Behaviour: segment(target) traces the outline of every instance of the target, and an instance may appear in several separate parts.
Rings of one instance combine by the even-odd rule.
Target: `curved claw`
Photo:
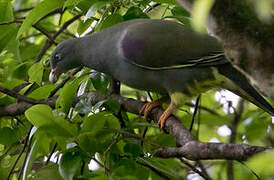
[[[164,128],[166,120],[167,120],[169,116],[173,114],[173,110],[177,107],[175,105],[171,103],[168,107],[160,117],[159,121],[158,122],[159,127],[162,129]]]
[[[156,106],[161,106],[162,104],[163,103],[159,100],[154,100],[156,101],[149,102],[144,105],[141,109],[139,113],[139,114],[144,115],[145,119],[147,119],[149,114],[153,108],[158,107]]]

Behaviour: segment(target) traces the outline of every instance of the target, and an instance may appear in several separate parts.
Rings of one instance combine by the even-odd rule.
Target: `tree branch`
[[[191,134],[187,128],[182,125],[181,121],[174,116],[170,116],[167,120],[164,128],[164,132],[168,133],[174,137],[177,147],[167,147],[159,148],[154,155],[158,157],[165,158],[180,157],[184,157],[190,160],[217,159],[238,160],[242,161],[254,155],[267,149],[268,148],[243,144],[219,143],[209,143],[201,142],[197,141],[195,137]],[[110,98],[116,100],[124,109],[127,112],[138,114],[145,102],[140,101],[114,94],[110,95],[103,95],[93,91],[82,95],[86,96],[91,104],[95,104],[100,101]],[[20,102],[20,103],[8,106],[8,107],[13,106],[11,112],[2,111],[2,113],[0,108],[0,116],[4,114],[13,114],[24,113],[25,110],[33,105],[33,104],[25,102]],[[156,106],[149,115],[152,120],[157,123],[161,115],[165,111],[161,108]],[[49,99],[49,102],[45,103],[53,106],[54,108],[56,97],[53,97],[53,99]],[[75,103],[79,101],[80,96],[75,99]],[[7,106],[5,109],[8,110]]]
[[[236,66],[237,66],[243,70],[253,78],[260,89],[266,94],[274,99],[274,92],[272,87],[274,86],[274,73],[273,69],[274,65],[274,38],[273,34],[274,26],[273,16],[268,23],[263,22],[259,19],[252,2],[246,1],[216,0],[208,18],[207,29],[224,45],[226,53]],[[188,11],[191,12],[194,0],[177,0],[178,3]]]

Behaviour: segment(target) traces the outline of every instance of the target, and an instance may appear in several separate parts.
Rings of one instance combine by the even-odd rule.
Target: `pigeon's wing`
[[[123,56],[126,61],[133,64],[147,69],[156,70],[180,68],[195,66],[213,66],[228,63],[228,61],[225,57],[221,46],[216,39],[208,35],[199,34],[177,23],[168,21],[156,20],[154,21],[144,22],[133,24],[125,29],[119,44]]]

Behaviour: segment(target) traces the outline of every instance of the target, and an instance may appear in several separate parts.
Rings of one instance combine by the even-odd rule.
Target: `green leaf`
[[[163,163],[160,161],[159,161],[155,158],[138,158],[138,161],[143,164],[146,164],[163,173],[169,177],[171,177],[171,179],[182,179],[180,178],[179,177],[178,172],[177,172],[169,166],[168,165]]]
[[[65,0],[64,7],[63,8],[71,6],[75,6],[80,2],[84,0],[67,0],[66,2]]]
[[[123,22],[124,20],[122,16],[116,13],[117,14],[113,14],[109,16],[108,16],[100,23],[99,30],[101,30],[109,27],[116,24]]]
[[[34,177],[29,179],[38,180],[52,180],[50,179],[59,180],[63,180],[63,179],[60,175],[58,171],[58,167],[57,165],[53,165],[53,166],[44,167],[36,171],[35,172],[33,176]]]
[[[71,108],[74,97],[77,91],[78,87],[82,81],[82,78],[78,78],[70,82],[65,84],[65,85],[60,92],[60,94],[56,102],[56,106],[57,108],[61,107],[61,109],[64,113],[68,113],[69,109]]]
[[[11,2],[10,0],[2,0],[0,3],[0,23],[5,22],[13,21],[13,12]]]
[[[36,89],[27,96],[34,99],[43,99],[48,97],[53,89],[55,89],[56,86],[52,84],[48,84],[50,85],[47,85],[40,87]]]
[[[92,74],[92,78],[90,79],[93,85],[93,86],[96,90],[101,92],[104,93],[107,91],[107,88],[109,80],[107,76],[102,73],[98,72],[93,72]]]
[[[73,178],[77,171],[80,167],[81,163],[81,159],[80,154],[78,150],[74,148],[70,149],[63,154],[59,164],[59,171],[61,176],[66,180],[73,180]]]
[[[72,137],[76,135],[77,134],[77,130],[75,126],[67,121],[61,116],[54,117],[52,113],[52,109],[47,105],[42,104],[38,104],[33,106],[26,111],[25,114],[27,118],[33,125],[46,132],[50,135],[57,136],[68,137]]]
[[[42,104],[38,104],[33,106],[26,111],[25,114],[28,120],[35,126],[39,128],[40,127],[48,125],[52,125],[53,123],[54,118],[52,113],[52,109],[47,105]]]
[[[34,24],[39,21],[39,20],[50,12],[58,8],[61,8],[63,5],[64,1],[62,0],[45,0],[40,3],[32,10],[31,11],[24,21],[17,34],[17,38],[19,38],[19,36],[25,32]]]
[[[17,136],[16,138],[14,130],[8,127],[2,127],[4,128],[0,128],[0,144],[6,145],[10,145],[16,142],[17,140]]]
[[[129,154],[134,157],[138,157],[139,156],[143,153],[142,148],[139,142],[135,141],[129,141],[129,143],[128,141],[124,147],[124,152]]]
[[[191,23],[190,13],[180,6],[175,6],[171,11],[171,13],[174,15],[171,17],[178,19],[180,22],[189,27]],[[170,16],[166,17],[167,18]]]
[[[108,4],[109,2],[108,0],[104,0],[102,1],[98,1],[93,4],[89,9],[87,13],[84,18],[84,22],[85,21],[91,17],[93,17],[97,12],[97,11],[101,9],[105,6],[106,6],[107,2]]]
[[[273,175],[274,169],[273,163],[274,161],[274,152],[273,150],[271,151],[266,151],[252,157],[246,162],[246,165],[251,169],[258,174],[271,175]]]
[[[80,35],[84,33],[90,26],[93,21],[94,23],[94,20],[93,19],[89,19],[87,20],[84,22],[85,21],[80,21],[77,29],[77,33]]]
[[[15,39],[17,31],[18,31],[18,27],[17,29],[16,25],[12,24],[13,25],[6,25],[0,26],[0,54],[2,50],[3,52],[3,49],[7,47],[8,45],[12,40],[13,39]]]
[[[42,61],[37,63],[36,63],[31,66],[28,71],[29,79],[29,80],[31,83],[35,82],[40,85],[41,84],[43,75],[44,67],[42,63]]]
[[[154,2],[161,3],[161,4],[164,3],[172,5],[176,4],[176,1],[174,0],[154,0]]]
[[[134,7],[129,8],[125,15],[123,16],[124,20],[129,20],[139,18],[148,18],[150,17],[146,14],[138,7],[132,6]]]
[[[196,31],[202,32],[205,31],[205,24],[207,20],[207,18],[211,8],[214,4],[215,0],[197,0],[195,1],[194,1],[192,13],[192,25]]]
[[[99,152],[103,152],[105,147],[109,146],[109,144],[113,141],[113,137],[114,133],[111,129],[118,129],[120,126],[118,121],[111,113],[105,112],[100,112],[88,118],[84,119],[84,120],[80,134],[78,137],[80,146],[83,149],[91,153]]]
[[[51,149],[50,148],[52,143],[51,142],[53,141],[52,137],[47,135],[47,133],[42,130],[41,131],[39,127],[35,132],[35,139],[37,140],[36,147],[38,152],[43,155],[48,156],[48,153],[49,155]]]

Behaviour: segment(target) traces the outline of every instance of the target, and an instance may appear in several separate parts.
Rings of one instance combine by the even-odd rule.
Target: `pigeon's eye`
[[[62,57],[60,53],[59,53],[55,55],[55,60],[59,61],[59,59],[60,61]]]

